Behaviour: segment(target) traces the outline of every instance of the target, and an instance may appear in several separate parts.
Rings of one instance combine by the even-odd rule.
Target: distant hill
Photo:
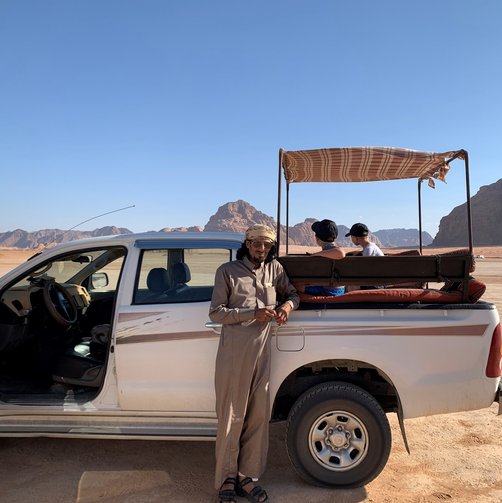
[[[92,237],[132,233],[127,228],[119,228],[112,226],[108,226],[89,231],[78,231],[76,230],[66,231],[58,229],[46,229],[33,232],[29,232],[19,229],[10,232],[0,233],[0,247],[26,248],[35,249],[42,247],[46,247],[53,246],[54,244]]]
[[[473,234],[473,245],[480,246],[502,245],[502,178],[495,183],[481,187],[477,193],[471,199],[471,207]],[[467,205],[465,203],[456,207],[446,216],[441,219],[438,232],[433,241],[433,246],[464,246],[468,245],[467,220]]]
[[[383,247],[387,248],[390,247],[411,247],[419,245],[419,229],[409,229],[399,228],[397,229],[387,229],[376,231],[374,234],[380,241]],[[422,245],[427,246],[434,242],[432,237],[427,231],[422,231]]]

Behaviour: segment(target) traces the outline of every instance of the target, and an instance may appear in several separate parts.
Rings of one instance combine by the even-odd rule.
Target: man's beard
[[[265,262],[266,258],[266,254],[265,256],[259,257],[251,257],[251,262],[256,265],[260,265]]]

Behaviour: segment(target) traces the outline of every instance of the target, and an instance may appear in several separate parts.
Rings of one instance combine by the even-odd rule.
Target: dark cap
[[[311,226],[311,228],[315,234],[321,241],[328,242],[333,242],[337,238],[338,234],[338,229],[336,224],[333,220],[323,219],[325,220],[314,222]]]
[[[369,230],[367,226],[365,224],[361,223],[355,223],[351,228],[349,232],[345,235],[346,237],[350,236],[359,237],[363,237],[368,235],[369,234]]]

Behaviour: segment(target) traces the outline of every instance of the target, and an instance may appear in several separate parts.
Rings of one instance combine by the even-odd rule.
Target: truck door
[[[151,247],[139,251],[138,268],[132,293],[132,302],[122,302],[118,309],[115,350],[119,403],[122,409],[131,410],[183,412],[211,412],[215,411],[214,378],[214,367],[219,338],[219,334],[206,326],[215,273],[218,266],[231,259],[231,250],[218,248],[198,248],[194,245],[167,249]]]

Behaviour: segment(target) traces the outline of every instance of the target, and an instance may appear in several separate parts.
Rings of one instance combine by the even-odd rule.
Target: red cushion
[[[486,291],[486,285],[482,282],[474,278],[470,278],[468,284],[468,297],[469,301],[473,303],[477,302]],[[440,291],[451,292],[456,291],[463,292],[463,283],[459,282],[447,281]]]
[[[486,285],[482,282],[473,278],[469,280],[468,287],[468,295],[469,301],[473,303],[477,302],[486,291]]]
[[[392,289],[357,290],[338,296],[314,296],[299,292],[300,301],[311,303],[362,303],[366,302],[373,303],[437,303],[463,303],[462,291],[446,291],[430,289],[398,288]],[[470,280],[469,287],[468,302],[475,303],[481,297],[486,289],[486,287],[482,282],[475,280]]]

